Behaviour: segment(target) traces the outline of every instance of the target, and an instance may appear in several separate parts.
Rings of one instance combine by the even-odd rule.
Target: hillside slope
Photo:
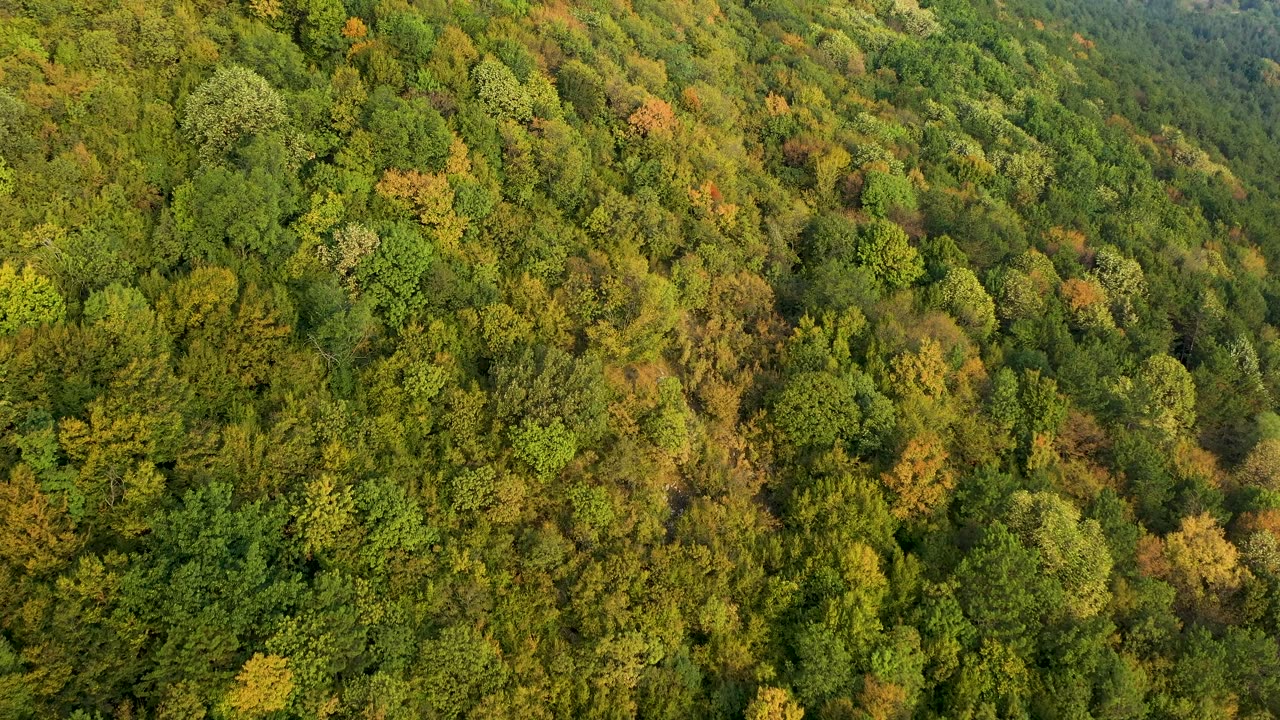
[[[33,0],[0,5],[0,718],[150,719],[249,718],[1264,718],[1280,712],[1280,291],[1280,186],[1274,177],[1280,72],[1264,13],[1195,15],[1172,5],[1050,0],[679,1],[373,0]],[[1208,26],[1253,42],[1234,53]]]

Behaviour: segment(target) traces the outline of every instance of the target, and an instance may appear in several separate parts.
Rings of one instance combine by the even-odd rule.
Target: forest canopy
[[[1280,279],[1280,12],[1272,2],[965,0],[32,0],[0,4],[0,718],[96,720],[514,718],[975,719],[979,718],[1258,719],[1280,715]]]

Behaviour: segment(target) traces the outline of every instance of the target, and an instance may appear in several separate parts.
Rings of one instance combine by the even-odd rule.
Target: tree
[[[308,556],[336,549],[342,535],[353,525],[355,510],[353,497],[349,487],[339,487],[335,478],[327,474],[306,483],[302,500],[294,512],[297,520],[304,550]]]
[[[528,122],[532,117],[532,105],[528,93],[508,67],[500,61],[490,57],[486,57],[472,69],[471,76],[479,100],[485,107],[489,114],[497,118],[508,118],[521,122]]]
[[[5,262],[0,267],[0,336],[17,331],[20,327],[61,321],[65,312],[64,300],[48,279],[38,274],[32,266],[25,266],[20,273],[11,263]]]
[[[1010,268],[998,273],[994,282],[995,292],[999,301],[996,306],[1002,320],[1015,320],[1035,318],[1042,312],[1044,305],[1043,297],[1037,292],[1034,281],[1020,270]]]
[[[41,491],[35,475],[28,466],[20,464],[11,469],[8,482],[0,486],[0,560],[31,575],[40,575],[61,568],[75,553],[80,543],[64,507],[60,507]]]
[[[444,629],[437,638],[426,643],[421,654],[426,669],[422,679],[425,703],[443,718],[455,718],[466,714],[483,697],[498,690],[507,681],[508,671],[494,642],[468,626],[453,625]]]
[[[870,269],[875,277],[887,287],[895,289],[909,286],[924,274],[923,260],[911,244],[905,231],[899,226],[887,220],[875,220],[861,228],[855,258],[858,264]]]
[[[879,170],[871,169],[866,172],[861,198],[862,208],[873,217],[884,218],[893,210],[913,210],[916,206],[915,192],[908,178]]]
[[[809,623],[798,629],[791,639],[792,652],[795,658],[791,668],[792,684],[803,703],[812,706],[820,705],[824,700],[844,694],[852,694],[853,674],[853,659],[843,641],[830,629],[819,623]]]
[[[661,99],[650,97],[636,110],[628,117],[628,124],[634,133],[642,137],[670,137],[676,127],[676,118],[670,105]]]
[[[1280,438],[1266,438],[1256,443],[1247,456],[1239,471],[1239,477],[1242,483],[1248,486],[1280,492]]]
[[[1177,531],[1161,539],[1148,536],[1139,550],[1140,564],[1147,572],[1168,581],[1178,589],[1183,600],[1192,606],[1207,610],[1219,604],[1226,595],[1241,588],[1249,572],[1240,566],[1238,549],[1225,538],[1224,532],[1215,519],[1207,513],[1183,517]]]
[[[1180,362],[1165,353],[1148,357],[1140,366],[1135,385],[1135,406],[1143,423],[1170,438],[1174,438],[1190,429],[1195,423],[1196,389],[1192,376]]]
[[[995,327],[995,305],[975,274],[966,267],[950,268],[938,286],[938,291],[945,309],[967,330],[979,339],[985,339]]]
[[[605,97],[602,80],[597,72],[589,66],[579,60],[574,59],[567,62],[557,70],[556,83],[560,96],[573,107],[580,118],[589,122],[603,114],[605,107]]]
[[[643,421],[644,430],[655,445],[671,453],[678,453],[687,446],[689,436],[688,419],[689,412],[684,399],[683,388],[678,377],[666,377],[658,381],[659,396],[658,406]]]
[[[301,34],[306,44],[317,54],[338,49],[342,44],[341,32],[348,16],[341,0],[302,0],[298,4],[304,15],[301,25]]]
[[[1108,585],[1113,563],[1099,524],[1094,520],[1082,520],[1077,509],[1055,494],[1046,492],[1031,493],[1021,490],[1011,498],[1008,519],[1009,529],[1019,537],[1024,545],[1037,549],[1042,569],[1063,587],[1066,608],[1076,618],[1091,618],[1102,610],[1109,598]]]
[[[511,441],[518,457],[533,468],[538,477],[545,482],[555,477],[573,458],[577,451],[577,439],[557,417],[546,427],[527,419],[511,433]]]
[[[906,398],[915,395],[922,395],[936,400],[944,398],[947,394],[947,385],[948,367],[940,344],[932,338],[926,337],[921,341],[917,352],[903,351],[893,358],[890,364],[889,373],[893,393],[899,397]]]
[[[453,249],[462,236],[467,224],[466,218],[459,217],[454,210],[455,192],[446,175],[442,173],[426,174],[414,170],[404,171],[389,169],[375,188],[379,194],[394,201],[402,208],[414,212],[423,225],[434,230],[437,242],[445,249]]]
[[[194,179],[175,189],[173,204],[174,224],[185,245],[183,255],[188,259],[230,264],[231,256],[226,247],[228,243],[241,254],[248,251],[275,258],[285,255],[291,240],[281,221],[295,209],[298,190],[288,150],[278,137],[264,136],[250,141],[234,156],[234,165],[221,164],[205,167]]]
[[[926,432],[908,440],[897,463],[890,472],[883,474],[882,478],[886,486],[895,493],[894,515],[903,519],[927,515],[945,504],[948,494],[955,484],[955,476],[947,466],[948,456],[940,438],[932,432]]]
[[[837,441],[854,437],[859,431],[861,415],[854,389],[847,380],[827,372],[805,372],[788,381],[773,403],[773,421],[797,449],[826,449],[834,445]]]
[[[334,101],[330,110],[330,115],[334,128],[340,132],[346,133],[355,129],[358,125],[364,104],[368,98],[368,91],[357,69],[349,66],[345,66],[335,69],[331,82],[334,93]]]
[[[442,171],[454,137],[439,112],[423,100],[415,98],[407,101],[399,97],[385,85],[375,89],[366,103],[368,118],[366,126],[372,141],[374,159],[378,170],[393,168],[406,171],[415,170],[425,173]]]
[[[362,262],[376,251],[381,241],[377,233],[371,229],[358,223],[349,223],[333,233],[333,250],[330,255],[333,268],[341,277],[349,289],[356,289],[356,284],[354,274]]]
[[[959,599],[967,617],[977,628],[994,639],[1017,648],[1029,648],[1042,628],[1043,620],[1057,608],[1059,591],[1056,582],[1039,573],[1039,553],[1023,546],[1004,524],[997,521],[984,531],[982,540],[961,562],[954,573],[962,589]]]
[[[1068,311],[1073,325],[1082,330],[1109,330],[1115,327],[1109,306],[1109,298],[1104,288],[1094,278],[1071,278],[1063,282],[1059,288],[1059,293]]]
[[[284,514],[255,502],[233,506],[231,486],[215,482],[187,493],[176,508],[158,517],[151,533],[143,537],[140,552],[145,552],[149,562],[131,565],[121,582],[120,612],[143,631],[136,641],[140,650],[156,660],[153,668],[137,685],[159,689],[183,679],[206,686],[240,663],[241,653],[265,639],[270,619],[278,618],[297,599],[302,585],[293,567],[294,550],[284,543]],[[277,706],[285,692],[287,667],[281,658],[264,658],[247,666],[246,701],[252,707],[255,701]]]
[[[789,691],[781,688],[760,686],[757,690],[757,694],[748,706],[745,713],[746,720],[802,720],[805,711],[791,698]]]
[[[495,387],[491,402],[495,416],[513,425],[523,424],[527,419],[545,429],[560,423],[576,438],[579,447],[590,447],[605,431],[608,394],[601,380],[602,367],[590,357],[576,358],[557,348],[527,346],[498,361],[491,373]]]
[[[406,225],[395,224],[384,234],[376,250],[358,265],[355,274],[356,282],[378,311],[382,313],[389,324],[396,327],[400,326],[426,305],[428,299],[423,290],[423,282],[433,263],[434,253],[429,243],[419,232]]]
[[[997,311],[1002,319],[1013,320],[1035,318],[1043,312],[1044,298],[1061,284],[1061,280],[1051,260],[1034,248],[1026,251],[1013,260],[1008,267],[995,272],[993,279],[993,292],[998,299]]]
[[[1134,302],[1144,299],[1147,291],[1146,280],[1141,266],[1136,260],[1123,256],[1118,249],[1110,245],[1106,245],[1098,249],[1095,259],[1094,274],[1110,299],[1114,313],[1121,325],[1128,327],[1136,321]]]
[[[826,200],[834,197],[835,186],[840,174],[845,171],[851,161],[850,153],[843,146],[835,145],[824,152],[812,154],[815,177],[815,185],[820,199]]]
[[[188,99],[182,123],[183,130],[191,140],[197,144],[202,159],[211,163],[219,159],[241,139],[250,135],[266,132],[283,126],[286,120],[286,108],[283,100],[265,79],[248,69],[232,65],[218,68],[211,77],[198,87]]]
[[[227,704],[242,718],[260,718],[285,709],[293,688],[292,675],[286,658],[273,655],[265,656],[261,653],[256,653],[244,665],[236,677],[236,683],[227,695]]]

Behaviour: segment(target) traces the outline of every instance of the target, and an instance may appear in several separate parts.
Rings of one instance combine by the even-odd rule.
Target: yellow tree
[[[235,717],[258,718],[285,709],[289,697],[293,689],[292,671],[288,667],[287,659],[279,656],[257,653],[245,663],[226,699],[228,704],[235,712]]]
[[[834,197],[834,187],[839,176],[850,164],[852,159],[848,151],[837,145],[832,148],[827,152],[814,155],[815,184],[820,198],[825,199]]]
[[[1161,539],[1150,536],[1143,538],[1138,547],[1139,566],[1144,573],[1167,581],[1175,587],[1183,604],[1203,614],[1218,615],[1224,597],[1240,589],[1249,577],[1249,572],[1240,563],[1240,554],[1237,548],[1225,538],[1223,530],[1209,513],[1183,517],[1178,530]]]
[[[789,692],[785,689],[773,687],[759,687],[756,696],[748,706],[745,715],[746,720],[801,720],[804,715],[804,711],[791,697]]]
[[[417,214],[420,221],[424,226],[435,229],[441,246],[446,249],[454,249],[466,228],[466,219],[456,215],[453,209],[454,193],[445,174],[420,173],[414,170],[404,171],[388,169],[376,187],[377,192],[385,197],[400,201]]]
[[[944,503],[947,495],[955,485],[955,476],[946,465],[948,455],[941,439],[936,433],[926,431],[910,439],[907,443],[898,462],[891,471],[882,475],[883,483],[897,495],[892,511],[897,518],[904,519],[927,515]]]
[[[11,471],[9,482],[0,484],[0,559],[28,573],[35,574],[57,569],[75,553],[79,543],[64,509],[55,505],[40,489],[34,473],[25,465],[19,464]]]
[[[1259,441],[1249,453],[1239,471],[1239,477],[1242,483],[1249,486],[1274,491],[1280,491],[1280,439],[1273,438]]]

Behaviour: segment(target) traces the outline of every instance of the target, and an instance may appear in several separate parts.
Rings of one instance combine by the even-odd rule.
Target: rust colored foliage
[[[353,39],[362,39],[366,37],[368,30],[366,25],[363,20],[357,17],[351,17],[345,23],[341,31],[342,37]]]
[[[1072,278],[1063,282],[1060,288],[1061,295],[1070,309],[1078,312],[1095,305],[1106,302],[1106,298],[1102,289],[1097,283],[1082,279]]]
[[[902,519],[926,515],[941,504],[955,484],[954,474],[946,466],[948,455],[941,439],[934,433],[925,433],[909,440],[897,463],[891,471],[882,475],[885,485],[898,496],[893,508],[894,515]]]
[[[673,133],[676,126],[676,120],[674,112],[668,103],[658,98],[648,98],[629,118],[629,125],[634,133],[643,137],[660,136],[668,136]]]

